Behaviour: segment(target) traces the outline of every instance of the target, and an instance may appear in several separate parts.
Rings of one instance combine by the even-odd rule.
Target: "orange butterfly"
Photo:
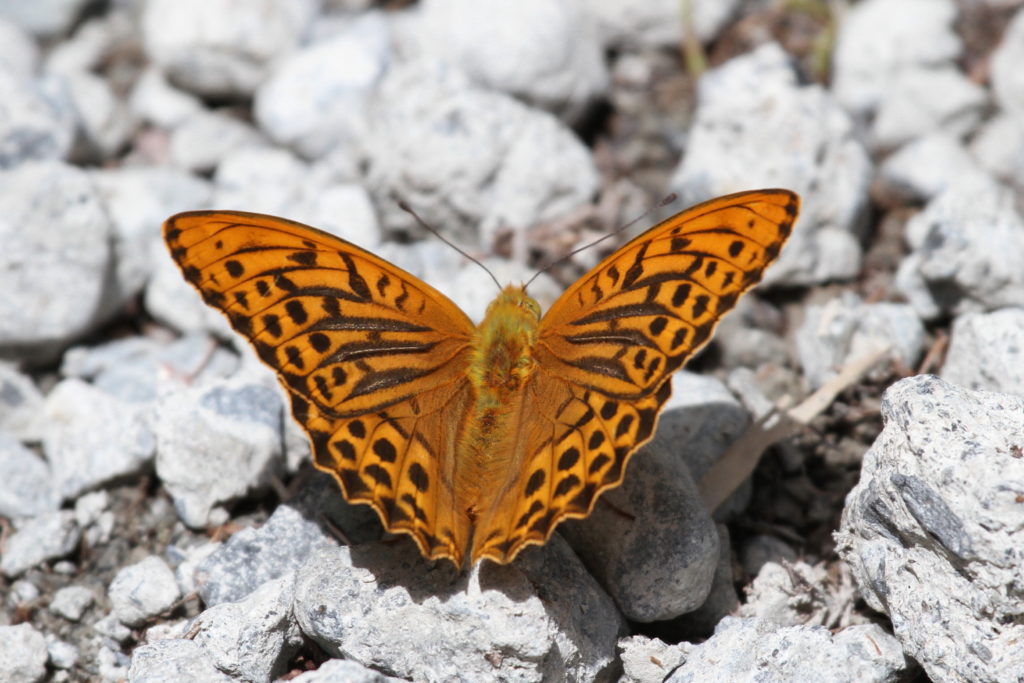
[[[490,305],[479,327],[443,294],[401,269],[338,237],[286,219],[242,212],[199,211],[176,214],[164,224],[164,238],[184,277],[252,343],[259,357],[276,371],[291,400],[293,415],[310,435],[316,467],[334,475],[347,501],[372,505],[388,531],[410,534],[426,558],[448,558],[460,567],[465,557],[508,563],[526,546],[544,543],[562,519],[587,517],[600,493],[621,483],[629,457],[654,434],[660,408],[671,393],[670,376],[709,338],[717,322],[777,257],[796,219],[800,199],[787,190],[763,190],[720,197],[683,211],[625,244],[569,288],[544,316],[522,286],[507,286]]]

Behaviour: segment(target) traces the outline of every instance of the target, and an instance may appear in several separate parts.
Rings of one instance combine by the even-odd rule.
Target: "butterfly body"
[[[545,315],[521,287],[505,287],[477,327],[443,294],[406,272],[355,245],[305,225],[272,216],[226,211],[198,211],[175,215],[166,221],[163,233],[172,257],[206,302],[225,313],[235,330],[249,339],[261,359],[275,370],[290,399],[293,415],[309,434],[315,467],[333,475],[347,500],[372,506],[388,531],[411,535],[424,557],[508,563],[525,547],[544,543],[562,520],[586,517],[602,492],[621,483],[630,456],[654,434],[659,410],[671,393],[670,376],[709,338],[718,320],[775,260],[797,217],[799,198],[787,190],[763,190],[720,197],[676,214],[621,247],[565,291]]]

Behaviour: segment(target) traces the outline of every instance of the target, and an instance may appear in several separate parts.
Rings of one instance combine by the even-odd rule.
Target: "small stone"
[[[127,678],[132,681],[200,681],[212,683],[230,683],[235,680],[216,669],[208,653],[197,643],[192,640],[178,639],[166,639],[143,645],[133,650],[130,668],[127,672]]]
[[[357,662],[343,659],[330,659],[319,666],[316,670],[303,673],[291,680],[297,683],[401,683],[404,679],[392,678],[372,669],[365,667]]]
[[[17,370],[13,364],[0,362],[0,431],[22,442],[40,442],[47,428],[42,416],[43,396],[31,378]]]
[[[72,644],[54,637],[47,637],[47,648],[49,663],[55,668],[64,670],[68,670],[74,667],[79,658],[79,649]]]
[[[190,93],[179,89],[169,83],[162,71],[155,67],[151,66],[144,70],[135,83],[128,102],[135,115],[144,121],[166,129],[171,129],[202,110],[203,106],[201,100]]]
[[[47,398],[45,412],[51,427],[44,440],[44,448],[55,476],[55,482],[62,497],[70,498],[114,479],[139,472],[152,460],[155,449],[155,438],[146,413],[136,405],[123,402],[78,379],[67,379],[58,384]]]
[[[758,575],[764,565],[770,562],[779,564],[796,562],[798,556],[795,550],[788,544],[777,537],[764,534],[758,534],[745,540],[740,550],[740,561],[746,574],[753,577]]]
[[[275,142],[289,147],[306,159],[321,158],[333,151],[353,153],[366,129],[368,100],[390,61],[390,25],[380,13],[370,13],[358,19],[338,34],[312,44],[290,55],[277,64],[269,78],[258,87],[253,105],[254,116],[261,129]]]
[[[623,678],[621,683],[660,683],[685,660],[685,652],[680,646],[667,644],[658,639],[639,635],[634,635],[619,640],[618,647],[623,666]]]
[[[1024,81],[1017,67],[1024,59],[1024,10],[1018,10],[1003,32],[1001,42],[991,54],[990,61],[990,76],[992,87],[997,101],[1003,110],[1018,118],[1024,111]]]
[[[128,666],[130,661],[127,655],[120,651],[104,645],[99,648],[99,650],[96,655],[96,660],[99,677],[104,683],[119,683],[125,680],[128,674]]]
[[[950,187],[968,183],[985,183],[987,176],[956,137],[945,132],[938,132],[922,136],[898,150],[884,160],[878,170],[878,186],[885,196],[899,203],[927,202]]]
[[[97,522],[110,505],[110,495],[105,491],[101,490],[82,495],[76,499],[74,508],[76,521],[80,527],[84,528]]]
[[[279,389],[251,382],[244,376],[198,388],[180,390],[162,399],[158,406],[155,428],[157,440],[156,472],[174,500],[179,517],[191,528],[204,528],[211,520],[211,514],[220,503],[235,499],[262,485],[281,467],[283,403]]]
[[[777,43],[768,43],[702,74],[698,85],[697,104],[684,155],[669,184],[679,196],[678,209],[716,196],[759,187],[785,187],[801,195],[802,203],[798,222],[778,260],[765,274],[764,284],[804,285],[854,277],[860,270],[861,249],[857,236],[872,174],[870,158],[855,134],[853,122],[821,85],[800,85],[789,55]]]
[[[889,347],[888,353],[883,356],[872,370],[875,377],[882,378],[888,375],[890,361],[896,361],[906,368],[912,368],[924,350],[924,327],[913,308],[909,305],[883,302],[868,304],[851,292],[845,292],[821,306],[813,305],[808,307],[804,321],[796,333],[796,346],[805,377],[812,388],[818,388],[834,377],[845,365],[878,349]]]
[[[92,626],[93,630],[117,643],[123,643],[132,637],[132,630],[120,622],[115,614],[111,613],[94,622]]]
[[[211,111],[203,109],[190,116],[175,127],[171,135],[169,151],[171,161],[179,168],[196,173],[204,173],[215,169],[225,155],[232,150],[261,144],[262,141],[258,132],[247,123],[236,117],[222,111]]]
[[[43,459],[15,439],[0,430],[0,516],[8,518],[29,517],[55,511],[59,508],[60,498],[54,484],[50,468]]]
[[[301,638],[292,613],[295,577],[293,572],[267,582],[240,601],[220,603],[206,610],[197,617],[190,628],[195,634],[193,639],[208,652],[218,669],[242,680],[272,680],[283,674],[287,663],[301,645]]]
[[[0,115],[0,169],[12,169],[28,160],[55,160],[65,158],[70,152],[74,136],[75,119],[68,95],[61,83],[52,79],[38,81],[6,71],[0,71],[0,97],[6,103]]]
[[[34,584],[27,580],[21,579],[13,582],[10,587],[7,597],[7,604],[12,608],[34,602],[40,595],[40,591]]]
[[[55,356],[62,347],[94,326],[106,311],[105,284],[112,257],[110,246],[111,224],[98,193],[85,172],[66,164],[51,161],[26,163],[0,174],[0,184],[5,190],[0,196],[0,240],[5,246],[0,252],[0,272],[4,273],[9,295],[0,299],[0,355],[42,360]]]
[[[87,71],[77,71],[63,77],[66,90],[78,117],[78,129],[80,138],[92,156],[101,161],[111,158],[127,145],[130,137],[136,130],[136,122],[126,104],[117,96],[108,82],[101,77]]]
[[[969,150],[979,165],[1000,180],[1018,187],[1024,187],[1024,122],[1017,116],[1005,114],[998,114],[983,124],[970,141]]]
[[[265,79],[272,65],[297,47],[309,29],[319,4],[312,0],[298,0],[282,3],[271,0],[257,0],[239,5],[229,0],[155,0],[146,3],[141,20],[145,49],[150,58],[164,69],[172,81],[198,94],[214,98],[251,95],[259,83]]]
[[[596,17],[605,44],[613,49],[632,50],[639,48],[674,48],[684,41],[684,31],[692,30],[697,39],[703,43],[711,42],[734,15],[741,4],[738,0],[690,0],[685,7],[688,14],[683,16],[684,7],[674,0],[617,0],[613,2],[584,2],[587,11]]]
[[[43,680],[46,672],[45,667],[48,657],[46,642],[44,636],[27,623],[13,626],[0,626],[0,680],[12,683],[32,683]]]
[[[26,520],[16,525],[16,531],[7,540],[3,555],[0,559],[0,572],[9,577],[13,577],[48,560],[60,558],[72,552],[78,544],[82,534],[76,523],[72,512],[63,510],[43,514]]]
[[[66,33],[71,27],[87,4],[89,0],[46,0],[38,2],[20,2],[14,0],[0,3],[0,14],[39,37],[44,38],[55,37]]]
[[[29,78],[35,74],[39,56],[39,49],[35,42],[18,24],[3,18],[0,22],[0,70],[23,77]]]
[[[896,639],[877,625],[852,626],[834,634],[822,626],[801,626],[777,627],[754,618],[725,617],[712,638],[698,645],[684,644],[685,660],[664,683],[685,683],[689,681],[777,680],[782,681],[815,681],[819,683],[846,683],[850,681],[883,681],[898,680],[910,667]]]
[[[161,622],[153,625],[146,629],[143,641],[149,643],[159,640],[176,639],[184,638],[188,632],[192,620],[185,618],[167,622]]]
[[[968,313],[957,317],[953,323],[950,342],[941,373],[943,379],[968,388],[1024,395],[1024,308],[1008,308],[988,313]]]
[[[180,596],[179,589],[172,571],[163,560],[155,556],[151,556],[138,563],[122,568],[111,582],[108,592],[114,615],[124,624],[130,626],[139,626],[149,619],[158,615],[173,606]]]
[[[58,590],[54,595],[50,603],[50,610],[63,618],[73,621],[79,621],[85,612],[94,602],[95,596],[92,590],[83,586],[68,586]]]

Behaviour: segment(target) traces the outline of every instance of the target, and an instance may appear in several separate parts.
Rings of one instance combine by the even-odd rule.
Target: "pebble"
[[[711,42],[734,15],[741,4],[739,0],[692,0],[685,6],[689,14],[685,20],[682,14],[684,6],[674,0],[618,0],[614,2],[600,2],[586,3],[587,11],[594,15],[597,20],[603,43],[611,49],[634,50],[641,48],[676,48],[683,43],[685,31],[691,30],[701,43]],[[693,24],[687,26],[687,19]]]
[[[1021,456],[1021,435],[1024,431],[1024,396],[967,390],[927,374],[902,380],[885,391],[882,406],[884,429],[864,458],[860,481],[847,498],[837,541],[838,554],[849,564],[862,596],[872,608],[887,616],[906,654],[918,662],[932,680],[1013,681],[1024,668],[1024,651],[1019,646],[1024,630],[1019,621],[1020,597],[1012,587],[1023,583],[1024,512],[1019,501],[1024,489],[1024,460]]]
[[[748,680],[815,681],[819,683],[846,683],[850,681],[891,681],[905,675],[910,667],[896,639],[876,624],[848,627],[834,634],[822,626],[800,626],[778,627],[754,618],[725,617],[712,638],[698,645],[681,644],[686,660],[665,679],[665,683],[688,683],[692,681],[735,681]]]
[[[48,659],[47,645],[44,636],[29,624],[20,624],[15,626],[4,625],[0,626],[0,679],[8,683],[33,683],[43,680],[46,673],[45,665]]]
[[[984,123],[972,138],[969,145],[970,152],[979,165],[1000,180],[1017,187],[1024,187],[1024,121],[1018,116],[1006,114],[997,114]]]
[[[843,367],[875,350],[888,346],[889,350],[869,372],[869,376],[884,378],[890,374],[890,362],[895,362],[904,368],[913,368],[924,351],[925,329],[911,305],[883,302],[867,304],[853,292],[845,291],[822,305],[811,305],[807,307],[804,320],[795,333],[796,350],[807,381],[815,390],[833,379]]]
[[[393,200],[401,196],[427,223],[438,227],[449,237],[469,246],[491,245],[499,229],[519,229],[563,215],[588,203],[598,188],[598,175],[592,156],[576,135],[551,114],[530,108],[507,95],[475,87],[453,70],[428,61],[393,66],[380,84],[375,97],[364,147],[366,158],[366,184],[380,211],[380,220],[388,231],[420,233],[421,229]]]
[[[59,510],[29,518],[15,524],[16,531],[7,539],[3,554],[0,558],[0,570],[6,577],[14,577],[46,561],[60,558],[71,553],[77,546],[81,537],[81,530],[75,522],[73,511]]]
[[[242,377],[219,380],[204,387],[184,388],[167,395],[158,402],[154,424],[156,439],[156,472],[173,501],[179,517],[191,528],[200,529],[215,521],[212,515],[215,508],[269,482],[269,478],[282,466],[282,433],[283,405],[280,390]]]
[[[945,380],[968,388],[1024,395],[1024,308],[1007,308],[987,313],[967,313],[956,318],[953,322],[949,346],[940,375]]]
[[[319,666],[316,670],[303,673],[291,680],[297,683],[399,683],[406,680],[387,676],[364,666],[355,661],[340,659],[330,659]]]
[[[194,173],[207,173],[215,169],[226,154],[235,149],[264,144],[259,132],[249,124],[225,110],[204,110],[192,114],[182,121],[171,131],[168,151],[171,162],[181,169]]]
[[[586,3],[579,0],[536,0],[490,5],[470,0],[428,0],[418,5],[418,11],[404,32],[397,32],[397,49],[406,60],[434,58],[461,70],[480,88],[509,94],[532,105],[549,110],[570,120],[578,119],[598,97],[608,90],[609,77],[596,20]]]
[[[116,614],[112,613],[101,618],[92,624],[93,630],[97,633],[108,638],[116,644],[124,643],[132,637],[132,630],[121,622],[118,618]]]
[[[424,561],[411,541],[387,546],[375,543],[354,547],[323,547],[313,553],[298,571],[294,611],[303,632],[329,654],[374,666],[398,676],[432,680],[461,677],[468,680],[539,679],[556,680],[591,680],[612,663],[617,635],[623,624],[610,598],[599,588],[565,544],[555,536],[542,550],[527,550],[516,564],[505,567],[484,563],[468,575],[461,575],[448,563],[431,564]]]
[[[0,16],[0,71],[26,78],[33,76],[39,61],[39,48],[31,37],[24,31],[22,27],[5,17]],[[13,3],[5,3],[9,5]]]
[[[44,449],[54,475],[54,483],[62,499],[72,499],[86,491],[118,478],[139,473],[153,461],[156,442],[147,413],[138,406],[124,402],[78,379],[67,379],[59,383],[47,397],[44,411],[51,428],[44,437]]]
[[[659,639],[640,635],[634,635],[619,640],[618,647],[623,667],[623,676],[620,683],[661,683],[681,664],[685,661],[686,655],[681,647],[667,644]]]
[[[42,416],[43,395],[30,377],[22,373],[12,364],[0,362],[0,431],[18,440],[25,442],[39,442],[46,430],[45,422]]]
[[[209,683],[230,683],[237,680],[219,671],[214,665],[208,652],[194,640],[178,639],[165,639],[142,645],[134,649],[127,675],[128,681],[201,681]]]
[[[105,309],[105,281],[112,265],[111,240],[112,226],[101,199],[86,172],[61,162],[51,161],[22,164],[14,169],[0,172],[0,186],[5,187],[0,199],[0,240],[5,246],[0,252],[0,272],[5,273],[5,285],[11,295],[0,298],[0,350],[24,359],[43,360],[53,358],[62,347],[94,326]]]
[[[69,670],[73,668],[78,661],[80,655],[79,648],[72,644],[54,637],[47,637],[47,645],[48,661],[54,668],[62,670]]]
[[[113,609],[113,613],[120,622],[128,626],[138,626],[172,607],[181,595],[173,572],[162,559],[156,556],[149,556],[140,562],[121,568],[109,586],[108,595]]]
[[[237,679],[250,681],[275,680],[286,672],[286,666],[303,641],[292,613],[295,578],[294,572],[265,583],[240,601],[220,603],[204,611],[193,622],[189,631],[195,633],[193,640],[206,650],[217,668]]]
[[[60,497],[54,483],[50,468],[44,459],[4,432],[0,431],[0,516],[8,518],[31,517],[58,510],[60,502]]]
[[[114,158],[127,144],[137,128],[137,123],[126,103],[116,94],[108,81],[92,72],[79,71],[64,75],[63,82],[77,117],[79,139],[82,144],[77,151],[80,156],[103,162]]]
[[[944,314],[958,315],[970,311],[981,311],[1020,305],[1024,302],[1024,269],[1020,269],[1019,254],[1024,253],[1024,220],[1017,211],[1013,192],[990,181],[982,184],[956,185],[936,196],[924,209],[909,220],[905,229],[906,239],[912,250],[899,267],[895,281],[896,289],[903,293],[922,319],[929,320]]]
[[[867,152],[856,137],[852,120],[820,85],[800,85],[788,54],[776,43],[768,43],[704,73],[698,82],[697,106],[682,160],[674,172],[669,185],[681,198],[670,207],[679,210],[703,200],[741,190],[777,187],[789,188],[803,197],[799,220],[777,263],[766,272],[764,283],[774,285],[804,285],[851,278],[859,272],[861,253],[857,232],[866,203],[872,168]]]
[[[140,74],[128,98],[128,104],[134,115],[142,121],[159,127],[166,130],[172,129],[203,110],[203,105],[200,99],[194,95],[176,87],[168,81],[164,73],[157,67],[150,65]]]
[[[1024,83],[1018,67],[1024,58],[1024,8],[1017,11],[1003,32],[1001,42],[990,55],[990,81],[996,101],[1006,113],[1019,119],[1024,112]]]
[[[306,46],[282,59],[256,91],[253,112],[257,125],[276,143],[289,147],[306,159],[321,158],[332,152],[356,153],[359,139],[366,130],[368,101],[392,59],[390,23],[380,13],[368,13],[355,20],[338,34]]]
[[[945,131],[923,135],[899,149],[884,160],[878,168],[877,186],[885,196],[900,204],[925,203],[949,188],[968,183],[983,183],[988,179],[986,173],[974,159],[959,139]]]
[[[284,3],[271,0],[255,0],[241,4],[227,0],[152,0],[144,5],[141,20],[141,28],[145,50],[150,59],[164,70],[172,81],[194,93],[213,99],[251,95],[268,74],[274,63],[297,48],[310,28],[319,4],[314,0],[295,0]]]
[[[83,586],[72,585],[59,589],[54,594],[49,607],[51,611],[60,616],[71,621],[79,621],[87,610],[94,602],[95,596],[92,590]]]

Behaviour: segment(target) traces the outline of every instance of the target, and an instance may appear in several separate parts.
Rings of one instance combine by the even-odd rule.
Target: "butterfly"
[[[671,393],[671,375],[709,339],[719,319],[779,255],[798,215],[799,197],[788,190],[770,189],[728,195],[693,206],[658,224],[615,251],[566,290],[544,315],[522,286],[505,286],[476,326],[450,299],[423,281],[348,241],[288,219],[235,211],[191,211],[172,216],[164,223],[163,238],[185,279],[251,343],[260,359],[275,371],[290,399],[292,414],[309,435],[315,467],[333,475],[347,501],[371,505],[388,531],[409,535],[428,559],[511,562],[524,547],[545,543],[561,520],[587,517],[601,493],[622,483],[628,459],[654,434],[660,409]]]

